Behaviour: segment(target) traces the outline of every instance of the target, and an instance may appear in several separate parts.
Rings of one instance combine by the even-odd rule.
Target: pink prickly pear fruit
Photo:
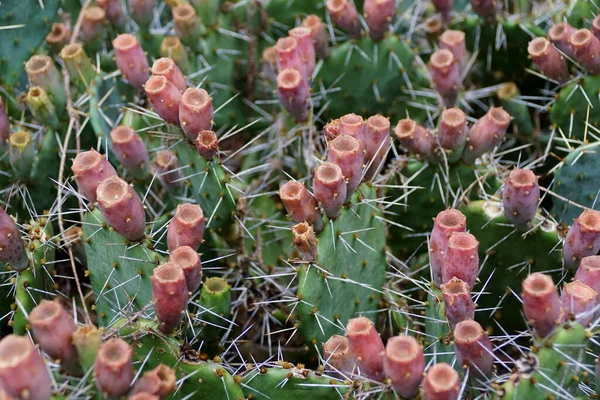
[[[443,259],[442,276],[443,283],[448,283],[454,277],[461,279],[472,289],[476,281],[479,268],[479,262],[478,249],[479,243],[476,238],[472,234],[465,232],[454,232],[450,237]]]
[[[81,40],[85,43],[93,42],[99,39],[104,35],[105,31],[106,12],[103,8],[93,5],[87,7],[83,13],[81,27],[79,34]]]
[[[297,50],[305,68],[305,75],[304,77],[309,83],[312,79],[312,75],[314,71],[316,62],[315,47],[313,41],[311,28],[299,26],[289,31],[289,36],[295,38],[297,43]]]
[[[492,19],[496,16],[497,6],[497,0],[470,0],[471,6],[474,12],[483,18],[488,20]]]
[[[0,340],[0,388],[11,398],[17,399],[40,400],[48,400],[52,392],[52,381],[43,359],[28,337],[13,335],[11,334]]]
[[[507,129],[511,122],[511,118],[510,114],[500,107],[496,108],[492,107],[489,111],[474,124],[469,131],[467,137],[467,144],[463,158],[467,162],[472,163],[477,158],[493,148],[498,144],[502,142]]]
[[[360,184],[362,177],[364,154],[361,150],[360,141],[348,135],[341,135],[328,143],[328,152],[327,161],[335,164],[339,166],[346,181],[346,197],[344,203],[348,202],[351,198],[354,192]]]
[[[323,345],[324,359],[325,363],[343,374],[351,375],[354,369],[355,360],[350,350],[350,345],[347,337],[338,335],[332,335]]]
[[[194,249],[189,246],[179,246],[169,254],[169,262],[180,268],[184,274],[188,290],[191,293],[195,293],[200,286],[202,278],[202,269],[200,257],[198,253]]]
[[[339,135],[347,135],[351,136],[360,142],[360,147],[362,152],[364,152],[366,148],[365,138],[366,134],[366,128],[364,119],[360,116],[352,113],[353,114],[347,114],[339,118]]]
[[[540,191],[537,176],[530,170],[517,168],[512,171],[505,182],[503,193],[503,207],[507,218],[519,231],[526,231],[531,229],[538,207],[540,196]]]
[[[454,59],[459,65],[461,70],[463,70],[467,64],[468,60],[468,56],[466,47],[465,34],[464,32],[456,30],[446,30],[439,38],[439,45],[440,49],[446,49],[450,51],[453,55]]]
[[[151,70],[151,74],[155,76],[163,76],[170,82],[176,86],[182,93],[186,90],[187,86],[186,78],[173,59],[165,57],[163,57],[154,61]]]
[[[196,252],[203,241],[203,237],[205,228],[205,220],[203,211],[199,205],[187,203],[185,204],[179,204],[176,209],[174,217],[169,224],[167,231],[167,242],[169,251],[173,251],[181,246],[189,246]]]
[[[292,241],[297,250],[302,254],[305,261],[312,261],[316,260],[318,252],[317,245],[317,240],[312,226],[305,222],[301,222],[292,227]]]
[[[351,36],[356,37],[360,36],[361,28],[356,7],[350,0],[326,0],[326,7],[333,23],[345,31]]]
[[[144,373],[142,377],[138,380],[136,382],[132,390],[132,394],[144,393],[162,399],[166,398],[175,389],[176,383],[176,375],[173,369],[163,364],[159,364],[157,367]]]
[[[143,392],[141,392],[129,396],[127,400],[160,400],[161,398],[155,395]]]
[[[457,96],[461,83],[461,77],[459,64],[450,50],[444,49],[440,49],[433,53],[428,64],[432,83],[435,89],[441,97],[446,107],[452,107],[455,105]]]
[[[363,7],[363,14],[368,27],[369,27],[369,34],[373,40],[381,40],[387,31],[388,32],[391,21],[396,12],[396,4],[395,0],[365,0]]]
[[[395,129],[395,136],[399,139],[401,144],[410,152],[421,157],[429,163],[437,163],[438,158],[435,153],[436,145],[434,136],[425,128],[412,119],[407,118],[399,121]]]
[[[310,89],[306,80],[298,69],[287,68],[280,71],[277,77],[277,94],[280,102],[285,109],[299,122],[303,122],[307,120],[310,103]]]
[[[97,199],[96,196],[96,191],[101,182],[110,177],[117,176],[117,172],[107,159],[103,155],[92,149],[92,150],[78,153],[73,162],[72,169],[78,188],[79,193],[91,203],[95,203]]]
[[[368,174],[369,177],[373,177],[383,166],[386,157],[391,147],[390,128],[390,122],[388,118],[378,114],[368,118],[366,122],[365,142],[366,144],[366,157],[365,161],[370,163]]]
[[[463,213],[456,209],[448,209],[440,212],[434,219],[434,223],[430,239],[430,264],[435,285],[439,287],[443,283],[442,276],[444,257],[445,252],[448,246],[448,241],[454,232],[466,232],[466,218]]]
[[[434,6],[437,11],[443,14],[448,14],[452,11],[454,3],[454,0],[432,0],[432,2]]]
[[[578,281],[591,287],[595,291],[600,293],[600,256],[593,255],[595,256],[588,256],[582,258],[579,266],[575,274],[574,279]]]
[[[212,129],[214,114],[212,99],[206,90],[199,88],[189,88],[184,92],[179,105],[179,118],[181,127],[191,140],[195,140],[198,134],[203,131]]]
[[[341,169],[338,165],[330,162],[325,162],[315,169],[313,185],[314,196],[324,210],[326,214],[329,218],[336,218],[339,214],[342,207],[346,199],[346,182]]]
[[[446,316],[452,328],[453,328],[460,322],[466,320],[474,319],[475,305],[472,300],[470,290],[467,284],[461,280],[455,277],[448,282],[441,285],[441,289],[445,307]]]
[[[382,381],[384,377],[384,358],[385,348],[381,337],[377,331],[374,324],[369,318],[363,317],[358,317],[349,320],[346,328],[350,351],[354,357],[361,373],[374,380]]]
[[[115,61],[124,78],[132,85],[136,87],[141,87],[149,79],[149,66],[148,61],[141,46],[136,37],[130,34],[122,34],[113,39],[113,47],[115,51]]]
[[[422,384],[424,400],[453,400],[459,398],[460,388],[460,383],[459,376],[455,369],[448,364],[444,363],[439,363],[429,367]]]
[[[149,171],[149,163],[148,152],[145,144],[139,135],[130,126],[120,125],[112,130],[110,134],[113,150],[120,163],[127,169],[131,171],[136,175],[146,175]]]
[[[449,150],[454,154],[460,156],[466,143],[467,133],[467,119],[465,113],[461,110],[457,108],[451,108],[443,111],[441,115],[438,131],[437,138],[442,148]]]
[[[565,57],[554,47],[550,41],[543,37],[539,37],[529,42],[528,49],[529,55],[539,70],[547,77],[551,79],[562,83],[569,79],[569,72],[567,63]]]
[[[300,72],[301,76],[306,80],[310,80],[310,77],[307,73],[307,67],[302,58],[300,47],[296,38],[291,36],[280,38],[276,43],[275,47],[276,55],[276,61],[279,73],[280,72],[286,69],[294,69]]]
[[[162,185],[169,191],[176,191],[181,187],[183,179],[184,179],[176,156],[171,150],[163,150],[158,153],[155,160],[156,164],[158,177]]]
[[[573,55],[575,59],[588,73],[593,74],[600,72],[600,59],[597,54],[600,54],[600,41],[589,29],[580,29],[573,32],[569,38],[569,43],[573,52]]]
[[[321,58],[324,59],[328,58],[329,54],[329,49],[328,44],[326,27],[320,18],[316,15],[307,15],[302,22],[302,26],[310,29],[316,54]]]
[[[471,373],[477,376],[489,376],[492,372],[494,360],[492,344],[487,334],[478,322],[471,320],[466,320],[458,323],[454,329],[454,337],[455,351],[459,364],[465,366],[470,369]]]
[[[76,329],[73,319],[60,304],[58,301],[53,301],[43,300],[30,312],[28,321],[32,329],[34,337],[41,349],[49,355],[54,360],[60,360],[62,365],[68,368],[76,367],[77,363],[77,352],[72,341],[72,336]]]
[[[140,25],[149,25],[153,18],[153,11],[157,4],[156,0],[129,0],[129,11],[133,19]]]
[[[535,330],[538,336],[544,337],[551,333],[558,323],[561,311],[559,296],[551,277],[547,275],[539,273],[532,273],[522,283],[522,294],[523,310],[529,322]]]
[[[586,208],[582,213],[574,222],[567,233],[564,244],[563,251],[563,262],[565,267],[571,269],[577,268],[582,258],[587,256],[596,255],[600,249],[600,212]]]
[[[215,132],[211,130],[204,130],[200,131],[195,141],[195,145],[198,152],[206,161],[211,161],[214,157],[219,149],[218,144],[218,139]]]
[[[153,291],[153,299],[156,315],[160,324],[159,329],[166,334],[173,332],[176,326],[181,322],[189,300],[188,289],[184,273],[182,269],[171,262],[168,262],[156,268],[151,278]]]
[[[154,109],[159,116],[167,122],[175,125],[179,125],[179,111],[182,95],[180,91],[173,83],[169,81],[163,76],[151,76],[146,82],[144,86],[145,91]]]
[[[592,22],[592,24],[591,29],[595,37],[600,39],[600,15],[597,15]]]
[[[324,126],[323,131],[328,141],[331,141],[340,135],[340,122],[339,118],[330,121]]]
[[[29,263],[24,244],[18,227],[12,217],[5,212],[3,208],[0,207],[0,261],[10,264],[11,267],[19,271],[27,268]]]
[[[117,338],[113,338],[102,344],[98,352],[94,367],[96,382],[99,390],[105,395],[117,397],[125,395],[129,390],[130,385],[134,377],[133,360],[133,349],[123,340]]]
[[[384,371],[386,376],[391,379],[394,391],[404,398],[412,398],[417,394],[422,380],[425,366],[425,361],[422,347],[413,336],[396,336],[389,339],[385,348],[384,367]]]
[[[573,58],[574,54],[573,50],[570,45],[569,40],[572,34],[576,30],[566,22],[556,24],[551,27],[548,32],[548,38],[552,43],[557,48],[569,58]]]
[[[279,194],[288,214],[294,222],[298,223],[303,222],[313,225],[320,219],[317,202],[313,195],[309,193],[304,184],[296,181],[289,181],[280,187]]]
[[[2,98],[0,96],[0,147],[4,146],[4,145],[8,140],[10,136],[10,123],[8,117]]]
[[[598,303],[598,293],[588,285],[575,280],[564,285],[563,290],[560,297],[560,301],[562,309],[562,321],[575,320],[585,327],[589,326],[595,315],[596,307]]]
[[[113,26],[120,27],[125,23],[125,15],[123,7],[123,3],[119,0],[97,0],[97,5],[105,10],[107,19],[110,21]]]
[[[144,208],[141,198],[129,184],[117,176],[112,176],[101,182],[97,189],[96,195],[99,208],[109,225],[119,234],[129,240],[136,241],[143,240],[146,220]]]

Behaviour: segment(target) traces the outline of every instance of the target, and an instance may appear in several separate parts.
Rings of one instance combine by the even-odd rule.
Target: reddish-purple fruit
[[[76,329],[73,319],[57,301],[51,301],[43,300],[30,312],[28,321],[32,329],[34,337],[41,349],[49,355],[54,360],[60,360],[62,365],[68,368],[76,366],[77,360],[77,352],[72,342],[72,336]]]
[[[297,69],[289,68],[280,71],[277,77],[277,95],[280,102],[285,109],[299,122],[303,122],[307,120],[310,103],[310,89],[306,80]]]
[[[351,352],[348,337],[337,335],[332,335],[323,345],[324,361],[333,368],[341,373],[350,375],[354,371],[355,360]]]
[[[489,376],[492,371],[494,359],[493,352],[493,346],[488,336],[479,323],[472,320],[466,320],[458,323],[454,330],[454,342],[457,359],[461,366],[465,366],[470,369],[471,374],[482,376]]]
[[[522,294],[523,310],[529,322],[535,330],[538,336],[545,337],[553,330],[558,323],[561,311],[559,296],[552,279],[549,275],[538,273],[532,273],[522,283]]]
[[[204,130],[200,131],[195,141],[195,145],[198,152],[206,161],[210,161],[214,158],[219,148],[218,143],[218,139],[215,132],[211,130]]]
[[[429,163],[436,163],[438,159],[435,153],[436,145],[434,136],[425,128],[418,124],[414,120],[407,118],[399,121],[395,129],[395,136],[399,139],[401,144],[410,152],[421,157]]]
[[[327,38],[327,33],[325,25],[319,17],[315,15],[307,15],[302,22],[302,26],[306,27],[310,29],[316,54],[321,58],[326,59],[329,55],[329,50]]]
[[[341,169],[338,165],[330,162],[325,162],[315,169],[313,185],[314,196],[321,206],[329,218],[335,218],[338,216],[346,198],[346,182]]]
[[[389,339],[385,348],[384,367],[385,375],[391,379],[394,391],[404,398],[413,398],[418,392],[419,386],[423,378],[423,374],[425,365],[425,361],[422,347],[413,336],[396,336]]]
[[[128,391],[134,377],[133,363],[132,359],[133,355],[133,349],[123,340],[116,338],[111,338],[100,347],[94,366],[96,382],[98,388],[103,394],[116,397],[125,395]]]
[[[363,317],[349,319],[346,329],[351,353],[353,354],[361,373],[374,380],[381,381],[384,376],[384,358],[385,348],[381,337],[377,331],[374,324],[369,318]]]
[[[310,82],[314,71],[316,62],[315,49],[313,41],[311,29],[306,27],[298,27],[289,31],[289,36],[296,39],[298,53],[304,65],[305,73],[304,79]]]
[[[159,322],[159,329],[166,334],[173,332],[176,326],[181,322],[189,300],[188,289],[184,273],[182,269],[171,262],[168,262],[156,268],[151,278],[153,291],[153,299],[156,315]]]
[[[0,207],[0,261],[10,264],[12,268],[20,271],[28,267],[29,262],[26,254],[24,244],[18,227],[12,217],[5,212],[3,208]]]
[[[575,280],[575,281],[564,284],[563,290],[560,297],[560,301],[563,313],[562,321],[575,320],[585,327],[589,325],[594,318],[595,308],[598,302],[598,293],[588,285]]]
[[[141,392],[128,396],[127,400],[160,400],[161,398],[155,395],[153,395],[143,392]]]
[[[439,37],[439,45],[440,49],[446,49],[450,51],[453,55],[454,59],[459,65],[461,70],[465,67],[468,61],[468,56],[466,46],[465,37],[465,33],[461,31],[455,30],[447,30]]]
[[[351,114],[347,114],[339,118],[339,135],[347,135],[351,136],[360,142],[361,150],[362,151],[366,150],[365,138],[366,132],[366,128],[364,119],[360,116],[353,113]]]
[[[439,49],[431,57],[429,63],[429,71],[433,85],[435,89],[441,97],[446,107],[452,107],[455,105],[458,92],[461,82],[461,77],[459,64],[450,50],[444,49]]]
[[[140,25],[146,26],[150,24],[153,18],[153,11],[157,4],[156,0],[129,0],[129,11],[133,19]]]
[[[441,289],[445,307],[446,316],[452,328],[453,328],[460,322],[466,320],[474,319],[475,305],[472,300],[470,290],[468,284],[455,277],[448,282],[441,285]]]
[[[578,267],[582,258],[587,256],[596,255],[600,249],[600,212],[586,208],[582,213],[574,222],[567,234],[563,248],[563,261],[566,268],[573,269]]]
[[[186,90],[187,86],[186,78],[179,68],[171,58],[164,57],[156,60],[153,64],[151,70],[151,74],[157,76],[163,76],[169,81],[177,87],[182,93]]]
[[[519,231],[526,231],[531,229],[537,212],[540,196],[540,191],[537,177],[531,170],[521,169],[516,169],[512,170],[505,182],[503,192],[503,206],[506,217]]]
[[[176,191],[181,187],[183,179],[183,175],[176,156],[171,150],[162,150],[156,156],[155,162],[156,164],[158,177],[162,185],[169,191]]]
[[[317,246],[317,240],[312,226],[305,222],[301,222],[292,227],[292,242],[296,248],[301,254],[304,260],[308,261],[312,261],[316,260],[318,251]]]
[[[429,367],[422,384],[424,400],[454,400],[459,398],[460,386],[459,376],[455,369],[445,363],[439,363]]]
[[[570,44],[569,40],[572,34],[576,30],[569,23],[563,22],[552,26],[548,32],[548,38],[559,50],[570,58],[573,58],[574,54]]]
[[[110,177],[117,176],[117,172],[107,159],[103,155],[92,149],[93,150],[78,153],[73,162],[72,169],[78,188],[79,193],[91,203],[96,203],[96,191],[101,182]]]
[[[379,114],[368,118],[366,122],[365,142],[366,146],[366,154],[365,162],[370,163],[368,174],[369,177],[374,176],[383,166],[384,161],[391,147],[390,128],[390,123],[389,119]]]
[[[202,278],[202,269],[200,257],[198,253],[194,249],[189,246],[178,246],[169,256],[169,262],[182,269],[184,274],[188,290],[191,293],[195,293],[200,286]]]
[[[595,37],[600,39],[600,15],[597,15],[592,22],[591,29]]]
[[[306,65],[302,59],[297,39],[291,36],[280,38],[276,43],[275,47],[276,55],[276,61],[279,73],[280,72],[286,69],[294,69],[301,73],[302,77],[306,80],[307,74]]]
[[[13,335],[11,334],[0,340],[0,390],[4,390],[7,395],[15,399],[42,400],[48,400],[52,392],[52,381],[43,359],[28,337]]]
[[[569,38],[569,42],[575,59],[588,73],[593,74],[600,72],[600,57],[597,56],[600,54],[600,41],[589,29],[580,29],[573,32]]]
[[[71,32],[64,23],[53,23],[50,31],[47,35],[45,39],[46,43],[50,46],[54,53],[59,53],[62,48],[68,44],[70,37]]]
[[[341,133],[339,132],[340,126],[340,122],[339,118],[330,121],[326,123],[323,129],[323,133],[324,133],[328,141],[331,141],[337,137]]]
[[[479,243],[476,238],[472,234],[465,232],[454,232],[450,237],[443,259],[442,276],[443,283],[447,283],[454,277],[461,279],[472,289],[476,281],[479,268],[479,264],[478,247]]]
[[[163,76],[152,76],[145,82],[144,89],[154,109],[159,116],[167,122],[172,124],[179,125],[179,108],[182,96],[180,90],[173,83],[169,81]]]
[[[540,71],[547,77],[551,79],[562,83],[569,79],[569,72],[567,63],[565,58],[546,38],[540,37],[529,42],[528,51],[529,55]]]
[[[113,39],[113,45],[115,52],[115,61],[124,78],[133,86],[140,87],[148,80],[149,74],[149,64],[142,48],[136,37],[130,34],[122,34]]]
[[[448,245],[448,241],[454,232],[466,232],[466,218],[463,213],[456,209],[448,209],[440,212],[434,219],[434,222],[430,240],[430,264],[433,278],[435,285],[439,287],[443,283],[442,278],[444,255]]]
[[[495,17],[496,13],[497,4],[497,0],[470,0],[471,6],[474,12],[478,14],[481,17],[485,19],[491,19]]]
[[[97,189],[96,195],[99,208],[109,225],[119,234],[129,240],[136,241],[143,239],[146,221],[144,207],[141,199],[135,190],[126,182],[117,176],[113,176],[101,182]]]
[[[600,256],[595,255],[593,256],[588,256],[582,258],[579,266],[575,275],[574,279],[591,287],[595,291],[600,293]]]
[[[333,23],[345,31],[351,36],[358,37],[360,34],[361,29],[358,17],[358,12],[355,5],[349,0],[326,0],[326,7]]]
[[[369,34],[373,40],[380,40],[388,30],[392,19],[396,12],[396,4],[395,0],[365,0],[363,7],[363,12],[367,25],[369,28]]]
[[[452,154],[460,155],[464,148],[467,136],[467,121],[466,114],[458,108],[451,108],[443,111],[441,115],[438,131],[437,138],[442,148],[452,151]]]
[[[501,143],[511,120],[510,114],[500,107],[496,108],[492,107],[489,111],[474,124],[469,131],[467,137],[467,145],[465,149],[464,160],[471,163],[477,158]]]
[[[96,0],[97,4],[105,10],[107,19],[110,21],[112,25],[118,27],[122,27],[125,22],[125,15],[123,7],[123,4],[121,0]]]
[[[174,217],[169,224],[167,231],[167,242],[169,251],[173,251],[181,246],[188,246],[197,251],[203,241],[203,237],[205,228],[205,220],[203,211],[199,205],[186,203],[178,205]]]
[[[131,171],[136,175],[144,175],[148,173],[149,160],[146,146],[140,136],[136,133],[132,127],[121,125],[111,131],[110,135],[112,143],[112,147],[116,157],[119,161],[126,169]]]
[[[106,12],[100,7],[92,5],[87,7],[83,13],[81,27],[79,35],[84,43],[92,42],[101,38],[105,32],[105,26]]]
[[[303,183],[295,181],[289,181],[280,187],[279,194],[288,214],[293,221],[298,223],[303,222],[313,225],[320,219],[317,202],[313,196],[308,191]]]
[[[8,140],[10,136],[10,123],[8,117],[2,98],[0,96],[0,147],[4,146],[4,145]]]
[[[454,2],[454,0],[432,0],[432,2],[437,11],[443,14],[449,14],[452,10]]]
[[[203,131],[212,129],[214,114],[212,99],[206,90],[198,88],[189,88],[184,92],[179,105],[179,118],[181,127],[191,140],[195,140],[198,134]]]
[[[362,177],[364,154],[361,150],[360,142],[351,136],[347,135],[340,135],[328,144],[328,150],[327,161],[335,164],[339,166],[346,181],[346,197],[344,203],[348,202],[351,198],[354,192],[360,184]]]
[[[149,395],[156,396],[161,399],[165,398],[175,389],[176,383],[176,378],[175,371],[171,368],[163,364],[159,364],[157,367],[149,371],[145,372],[141,378],[137,380],[132,390],[132,394],[144,393]]]

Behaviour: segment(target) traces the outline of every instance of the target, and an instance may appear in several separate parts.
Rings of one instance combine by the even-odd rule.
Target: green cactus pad
[[[583,146],[570,153],[564,160],[564,165],[556,171],[553,190],[564,199],[557,197],[553,197],[554,206],[552,210],[552,213],[558,221],[567,225],[571,225],[574,219],[582,213],[583,209],[570,203],[589,208],[600,209],[600,201],[598,201],[600,187],[598,185],[600,178],[600,143],[594,143],[589,145]]]
[[[90,117],[90,121],[95,133],[102,141],[102,146],[106,145],[106,141],[110,142],[110,132],[113,128],[112,124],[116,122],[121,111],[120,105],[123,104],[115,78],[105,80],[106,76],[103,74],[98,76],[90,82],[91,97],[89,103]]]
[[[300,302],[297,308],[300,321],[300,331],[307,342],[315,344],[324,342],[333,334],[342,334],[349,319],[363,315],[373,319],[376,315],[386,268],[385,245],[385,230],[382,221],[378,219],[382,214],[374,201],[377,197],[375,189],[363,183],[358,192],[354,194],[350,208],[343,208],[340,216],[331,224],[327,222],[324,229],[318,236],[318,255],[316,264],[300,264],[298,296]]]
[[[193,394],[193,399],[218,399],[241,400],[245,398],[241,386],[236,383],[237,378],[235,378],[221,365],[214,362],[203,362],[205,361],[193,362],[185,359],[177,366],[178,378],[186,378],[181,387],[174,397],[178,398],[182,398],[186,395]]]
[[[96,209],[85,214],[83,226],[84,234],[83,238],[92,287],[96,297],[95,309],[98,315],[98,323],[101,327],[115,322],[117,318],[140,310],[146,307],[151,303],[152,295],[152,288],[150,280],[154,268],[163,261],[162,257],[153,251],[150,242],[136,243],[129,243],[107,225],[100,211]]]
[[[425,334],[426,332],[424,347],[428,349],[425,351],[427,359],[432,358],[437,363],[443,362],[451,364],[455,356],[454,351],[454,346],[451,342],[451,328],[447,321],[445,313],[445,305],[440,290],[432,286],[428,294],[427,303],[427,308],[425,322]]]
[[[554,140],[555,144],[561,147],[569,147],[562,138],[562,135],[568,139],[591,140],[590,135],[586,135],[587,129],[596,136],[597,132],[594,128],[600,125],[600,99],[598,96],[600,89],[600,77],[596,76],[587,76],[568,85],[561,89],[557,96],[557,100],[552,106],[550,113],[551,122],[556,128]]]

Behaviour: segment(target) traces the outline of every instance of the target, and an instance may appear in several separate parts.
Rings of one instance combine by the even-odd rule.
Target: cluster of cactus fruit
[[[600,397],[600,184],[600,15],[596,4],[587,0],[548,2],[480,0],[126,0],[4,0],[0,12],[0,399],[37,400],[76,398],[185,399],[483,399],[580,399]]]

